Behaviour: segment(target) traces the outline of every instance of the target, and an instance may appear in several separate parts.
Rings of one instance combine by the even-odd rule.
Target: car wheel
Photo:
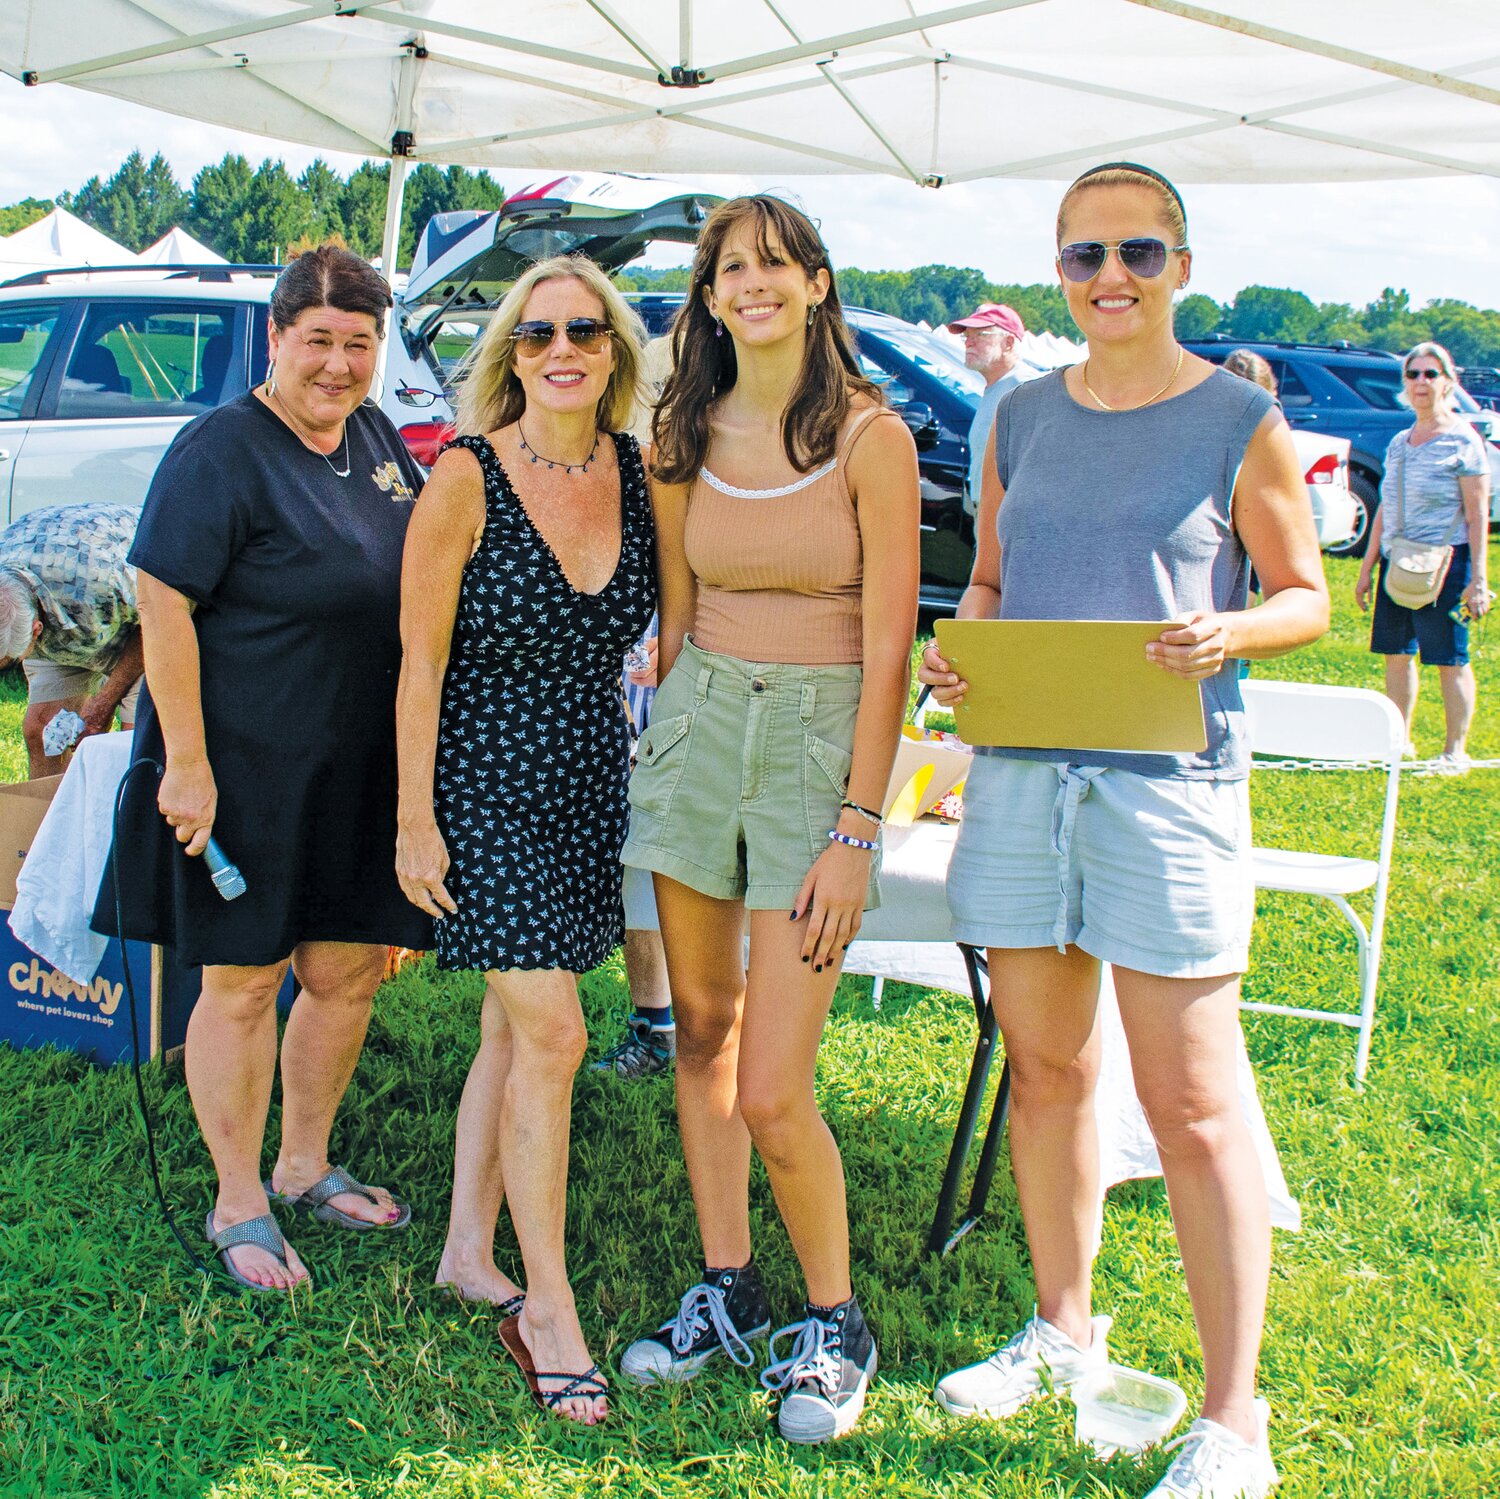
[[[1380,502],[1378,484],[1361,472],[1351,470],[1349,477],[1349,489],[1357,503],[1356,528],[1354,534],[1345,541],[1325,548],[1328,555],[1362,557],[1366,552],[1371,523]]]

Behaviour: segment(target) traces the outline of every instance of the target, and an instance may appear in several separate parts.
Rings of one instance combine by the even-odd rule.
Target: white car
[[[97,500],[140,506],[162,454],[185,422],[258,384],[268,368],[267,309],[278,267],[213,266],[40,272],[0,285],[0,527],[39,507]],[[584,252],[610,270],[637,258],[655,238],[692,242],[716,198],[661,181],[580,174],[521,191],[496,212],[437,215],[427,229],[406,287],[398,293],[375,394],[419,460],[429,464],[451,418],[441,358],[441,338],[467,308],[489,307],[528,263],[555,253]]]
[[[1357,534],[1362,518],[1361,506],[1349,488],[1348,459],[1351,445],[1348,439],[1294,428],[1291,434],[1308,490],[1320,547],[1325,549],[1341,545]]]

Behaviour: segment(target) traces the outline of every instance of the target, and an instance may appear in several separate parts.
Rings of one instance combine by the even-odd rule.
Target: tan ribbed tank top
[[[726,485],[705,466],[690,486],[685,527],[685,553],[697,581],[696,609],[691,634],[699,648],[745,660],[806,665],[862,664],[862,544],[854,503],[847,486],[846,463],[857,440],[875,419],[897,415],[886,407],[859,412],[849,420],[835,457],[791,485],[761,491]]]

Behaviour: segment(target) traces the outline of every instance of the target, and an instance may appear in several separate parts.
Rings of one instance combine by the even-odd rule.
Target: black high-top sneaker
[[[655,1333],[631,1344],[620,1361],[623,1373],[645,1384],[661,1380],[686,1381],[694,1376],[720,1352],[744,1368],[754,1363],[749,1341],[767,1336],[770,1328],[769,1303],[753,1259],[740,1269],[707,1268],[703,1281],[685,1292],[675,1316],[665,1321]]]
[[[791,1443],[822,1443],[846,1434],[858,1421],[879,1359],[875,1342],[854,1296],[847,1301],[835,1307],[818,1307],[808,1302],[805,1321],[781,1329],[770,1339],[773,1359],[777,1340],[788,1334],[797,1335],[788,1358],[772,1362],[760,1376],[766,1389],[786,1391],[777,1417],[780,1434]]]

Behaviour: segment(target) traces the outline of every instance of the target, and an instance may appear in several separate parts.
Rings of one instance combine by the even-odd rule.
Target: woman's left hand
[[[1463,596],[1475,620],[1484,617],[1492,607],[1493,599],[1485,579],[1481,578],[1471,581],[1464,591]]]
[[[1211,611],[1190,611],[1177,617],[1175,626],[1163,632],[1157,641],[1148,643],[1145,649],[1148,659],[1177,675],[1192,681],[1202,680],[1219,672],[1227,658],[1229,644],[1227,627],[1223,616]]]
[[[843,950],[853,941],[860,927],[869,881],[872,852],[831,841],[828,848],[814,862],[795,901],[790,918],[808,920],[801,952],[802,960],[819,972],[842,958]]]

